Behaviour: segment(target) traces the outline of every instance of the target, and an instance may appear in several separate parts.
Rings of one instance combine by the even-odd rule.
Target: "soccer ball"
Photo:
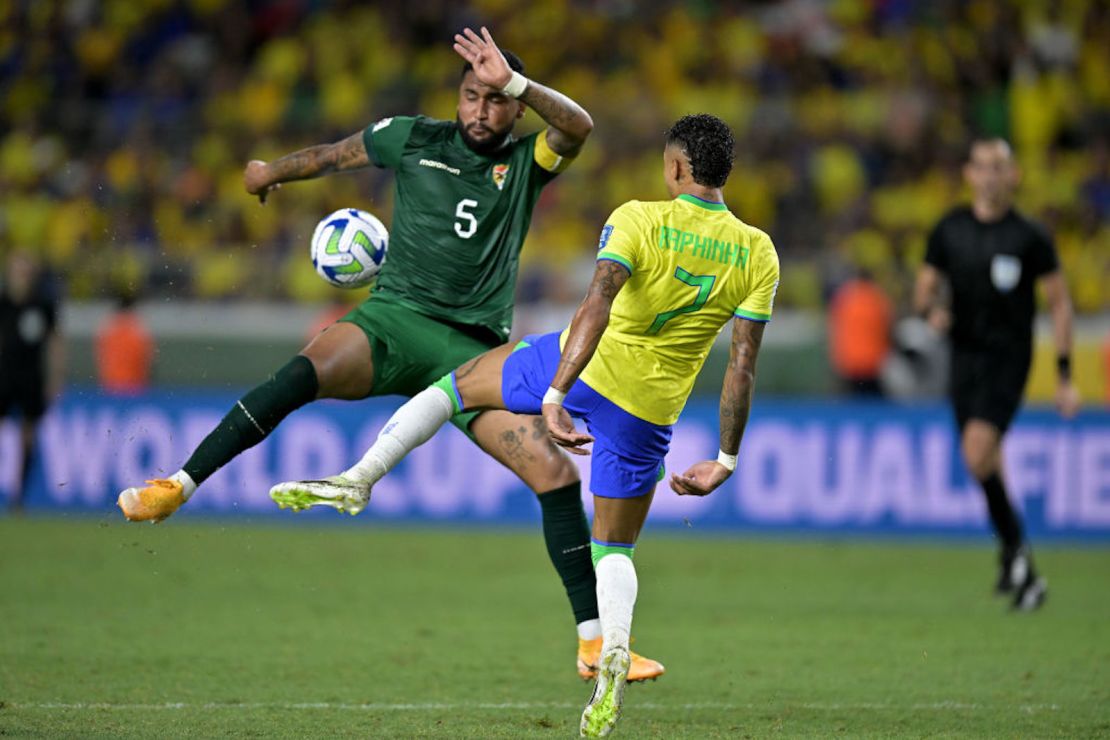
[[[344,208],[333,213],[319,222],[311,238],[310,251],[312,263],[317,273],[330,284],[342,288],[358,288],[369,284],[378,274],[385,260],[388,246],[388,232],[384,225],[374,216],[362,210],[351,208]]]

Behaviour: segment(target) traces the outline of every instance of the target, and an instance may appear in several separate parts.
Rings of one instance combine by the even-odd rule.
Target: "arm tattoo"
[[[591,358],[607,325],[612,302],[630,276],[628,269],[612,260],[602,260],[596,264],[594,277],[586,297],[572,319],[570,331],[566,340],[553,383],[556,387],[569,388],[579,376]]]
[[[605,299],[608,303],[612,302],[623,285],[630,276],[628,269],[618,263],[611,260],[602,260],[597,265],[594,278],[589,290],[589,295],[597,295]]]
[[[548,138],[548,145],[558,154],[564,156],[573,156],[577,154],[593,127],[593,123],[588,113],[579,105],[564,94],[531,80],[519,99],[532,108],[551,127]]]
[[[284,182],[314,178],[336,171],[355,169],[369,165],[369,158],[362,139],[362,134],[358,133],[334,144],[312,146],[289,154],[269,163],[269,168],[274,177],[274,182]]]
[[[369,157],[362,133],[357,133],[333,145],[337,149],[336,156],[336,169],[342,171],[367,167],[370,163]]]
[[[738,451],[749,414],[754,384],[756,362],[766,324],[739,319],[734,319],[729,361],[722,389],[720,404],[720,434],[721,450],[733,455]]]

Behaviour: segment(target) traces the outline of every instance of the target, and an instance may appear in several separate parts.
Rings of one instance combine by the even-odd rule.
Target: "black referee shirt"
[[[15,303],[0,287],[0,378],[40,378],[45,371],[45,349],[47,340],[56,327],[57,319],[56,303],[40,290],[25,302]]]
[[[925,261],[946,275],[952,290],[952,341],[956,350],[1029,355],[1032,347],[1032,328],[1035,309],[1034,285],[1037,278],[1058,269],[1059,263],[1051,237],[1042,227],[1011,209],[998,221],[987,223],[977,220],[969,206],[953,209],[939,222],[928,239]]]

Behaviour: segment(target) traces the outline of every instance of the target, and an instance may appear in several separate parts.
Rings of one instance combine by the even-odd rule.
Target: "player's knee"
[[[974,478],[981,480],[988,477],[995,472],[996,458],[990,446],[972,441],[964,445],[963,452],[966,465],[969,471]]]
[[[299,355],[308,360],[317,383],[317,397],[350,400],[365,398],[370,392],[372,387],[372,366],[368,363],[359,367],[342,356],[313,354],[306,354]]]
[[[549,449],[545,449],[539,454],[534,455],[535,464],[531,465],[526,469],[519,472],[520,476],[533,492],[539,495],[577,483],[580,479],[578,468],[557,446],[551,444]]]

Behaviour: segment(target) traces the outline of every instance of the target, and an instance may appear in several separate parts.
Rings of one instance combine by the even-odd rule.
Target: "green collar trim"
[[[727,211],[728,207],[724,203],[709,201],[705,200],[689,194],[684,193],[677,196],[677,200],[681,200],[711,211]]]

